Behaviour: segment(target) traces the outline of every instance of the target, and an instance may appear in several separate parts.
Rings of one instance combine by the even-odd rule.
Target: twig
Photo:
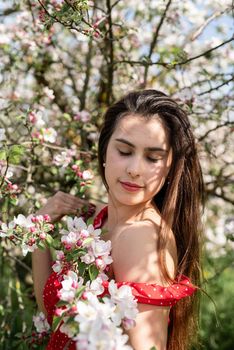
[[[234,81],[234,77],[233,77],[228,80],[219,85],[215,86],[217,87],[211,88],[209,90],[199,93],[198,96],[201,96],[209,93],[213,91],[217,90],[222,87],[229,84],[230,82]]]
[[[220,44],[200,54],[187,59],[188,60],[181,61],[183,62],[177,62],[179,63],[175,64],[176,67],[179,66],[186,64],[187,64],[187,63],[204,56],[221,47],[234,40],[234,36],[232,36],[232,37]]]
[[[213,20],[226,12],[227,8],[225,10],[221,11],[217,11],[215,12],[208,18],[206,20],[191,36],[190,40],[193,41],[199,37],[197,36],[199,36],[203,33],[204,29],[208,26],[209,23],[213,21]]]
[[[31,2],[29,1],[31,0],[27,0],[27,3],[32,17],[34,26],[36,26],[35,16],[34,15]]]
[[[111,9],[112,9],[121,1],[123,0],[117,0],[116,2],[111,5]]]
[[[109,35],[109,39],[108,43],[109,47],[109,55],[108,70],[107,77],[108,75],[107,92],[106,90],[107,96],[107,101],[106,101],[108,105],[110,104],[110,100],[112,96],[113,79],[114,69],[113,60],[114,62],[114,42],[113,44],[114,38],[113,34],[112,21],[112,12],[111,14],[112,9],[111,5],[110,0],[107,0],[108,18],[109,29],[108,31]]]
[[[13,260],[21,266],[31,274],[32,272],[31,268],[30,268],[23,262],[19,259],[14,256],[12,256],[8,254],[7,257],[12,260]]]
[[[223,194],[219,194],[215,192],[213,192],[212,195],[218,198],[220,198],[229,203],[233,205],[234,205],[234,200],[231,199],[227,197]]]

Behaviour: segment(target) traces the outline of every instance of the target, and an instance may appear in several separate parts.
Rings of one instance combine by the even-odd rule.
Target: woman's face
[[[105,177],[109,188],[109,193],[112,199],[123,205],[135,205],[151,201],[153,197],[157,194],[162,187],[169,172],[172,160],[172,151],[169,144],[168,135],[165,128],[160,120],[157,116],[147,119],[138,115],[128,115],[119,120],[114,132],[111,137],[107,148],[106,157]]]

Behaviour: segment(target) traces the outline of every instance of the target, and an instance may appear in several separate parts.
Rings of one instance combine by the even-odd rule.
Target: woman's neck
[[[129,223],[135,222],[140,220],[142,216],[146,209],[151,208],[155,208],[151,201],[146,202],[135,205],[128,205],[122,204],[112,199],[110,195],[108,195],[108,229],[110,230],[117,225],[121,225],[128,222]]]

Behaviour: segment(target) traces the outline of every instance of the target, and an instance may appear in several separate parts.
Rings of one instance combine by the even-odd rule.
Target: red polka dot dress
[[[138,303],[149,304],[159,306],[165,306],[170,307],[176,304],[176,302],[185,297],[190,296],[196,291],[196,287],[192,285],[190,281],[187,277],[182,275],[171,285],[167,287],[162,286],[156,283],[153,284],[149,283],[138,283],[125,281],[117,283],[117,286],[127,285],[131,287],[132,293],[136,298]],[[43,295],[45,307],[47,311],[47,318],[49,323],[51,324],[56,307],[56,303],[59,301],[58,292],[62,286],[61,284],[63,272],[57,273],[53,272],[48,279],[45,286]],[[66,348],[68,350],[76,350],[75,343],[68,338],[68,336],[58,330],[52,333],[46,349],[49,350],[62,350]],[[94,226],[96,229],[102,227],[108,213],[107,207],[104,207],[94,220]],[[103,285],[105,289],[103,296],[108,294],[108,287],[109,281],[104,281]]]

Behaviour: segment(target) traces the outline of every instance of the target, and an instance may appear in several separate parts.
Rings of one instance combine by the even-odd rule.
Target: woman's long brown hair
[[[161,213],[162,218],[172,230],[176,241],[178,258],[177,277],[181,275],[186,275],[196,286],[200,286],[201,271],[200,264],[200,243],[201,227],[200,223],[201,211],[203,200],[203,181],[194,138],[187,115],[181,107],[174,100],[163,93],[155,90],[144,90],[132,92],[127,95],[108,109],[105,115],[104,122],[100,135],[98,152],[99,168],[100,174],[105,185],[108,191],[108,186],[105,179],[103,164],[109,140],[115,129],[117,122],[124,116],[130,114],[149,118],[152,116],[158,116],[167,130],[170,144],[172,148],[173,158],[172,163],[168,177],[159,193],[154,197],[154,201]],[[171,309],[167,349],[170,350],[187,350],[197,333],[197,320],[199,304],[198,292],[192,296],[182,299]],[[167,241],[168,229],[162,229],[160,234],[158,247],[162,272],[166,279],[170,280],[164,261],[164,250]]]

